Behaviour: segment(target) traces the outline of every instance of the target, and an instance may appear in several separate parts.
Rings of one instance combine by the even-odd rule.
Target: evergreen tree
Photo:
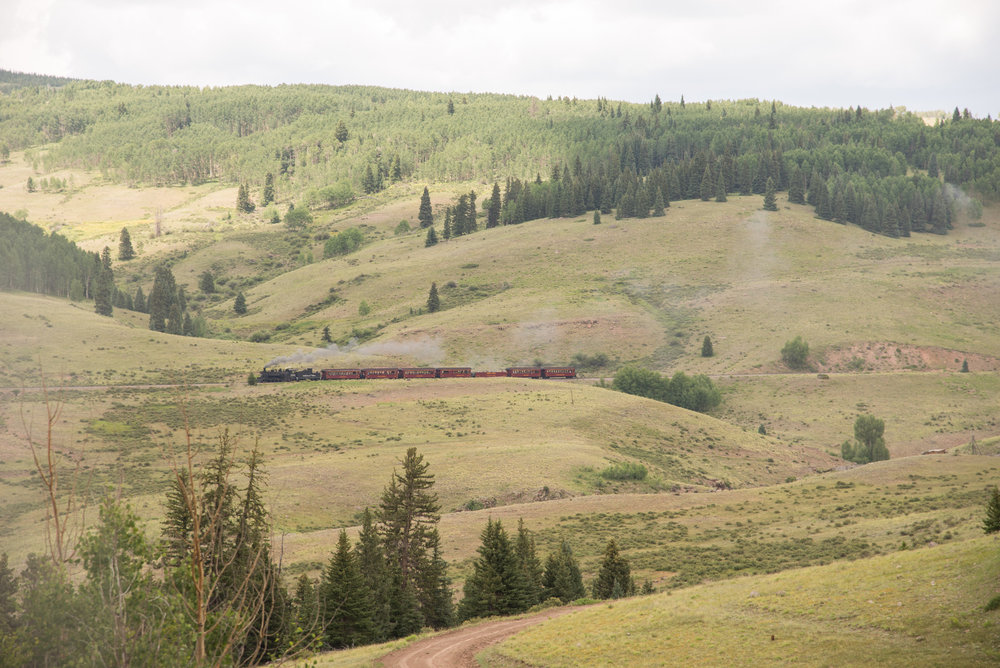
[[[323,327],[321,339],[323,343],[328,344],[332,343],[332,339],[330,329],[328,325]]]
[[[788,193],[788,200],[790,203],[801,204],[805,204],[805,181],[804,174],[796,167],[793,172],[790,181]]]
[[[427,308],[429,313],[437,312],[440,308],[440,300],[436,286],[436,282],[432,282],[432,284],[427,301]]]
[[[420,202],[418,214],[418,218],[421,228],[431,227],[433,224],[433,213],[428,188],[425,186]]]
[[[452,220],[451,209],[449,206],[445,213],[445,220],[443,230],[443,237],[446,241],[452,237]]]
[[[349,136],[348,130],[345,123],[341,119],[337,124],[335,131],[335,137],[338,142],[342,144],[348,140]]]
[[[700,192],[701,201],[709,201],[714,194],[716,190],[710,165],[706,164],[701,181]]]
[[[465,582],[463,598],[459,606],[459,617],[464,620],[476,617],[514,614],[526,610],[529,606],[526,583],[515,552],[500,521],[489,520],[481,535],[481,544],[477,551],[479,555],[473,565],[473,572]]]
[[[175,300],[170,307],[165,327],[165,332],[170,334],[179,335],[183,334],[183,316],[178,302]]]
[[[318,588],[307,574],[302,573],[296,581],[296,587],[292,602],[294,630],[291,634],[291,641],[297,645],[311,649],[317,648],[321,641],[322,621],[320,617],[320,608]]]
[[[662,190],[659,188],[655,188],[655,198],[653,204],[652,217],[660,217],[665,215],[665,205]]]
[[[247,306],[245,297],[243,293],[239,292],[236,297],[234,303],[234,312],[239,315],[244,315],[247,311]]]
[[[593,225],[597,225],[601,224],[601,212],[598,208],[594,210],[593,221]]]
[[[429,227],[425,240],[425,247],[429,247],[438,244],[438,239],[434,227]]]
[[[467,202],[467,207],[465,219],[465,234],[469,234],[477,231],[477,219],[476,198],[476,194],[474,191],[470,191]]]
[[[727,196],[726,189],[725,180],[721,174],[716,183],[716,190],[715,201],[719,203],[723,203],[727,201]]]
[[[439,595],[434,590],[445,577],[443,561],[437,561],[434,555],[436,542],[436,525],[439,520],[439,506],[436,494],[431,491],[435,477],[428,472],[428,465],[414,447],[409,449],[401,462],[402,472],[394,471],[389,485],[383,492],[377,515],[378,525],[393,584],[390,602],[391,618],[396,633],[404,631],[412,625],[412,615],[415,610],[418,619],[417,628],[429,622],[421,613],[420,605],[421,598],[427,605]],[[430,563],[441,572],[429,575],[426,569]]]
[[[603,599],[627,597],[635,595],[636,589],[634,581],[631,575],[628,561],[620,555],[616,542],[612,539],[608,543],[602,562],[592,587],[592,592],[595,598]]]
[[[126,227],[123,227],[120,234],[118,257],[119,261],[126,261],[135,257],[135,253],[131,241],[130,235]]]
[[[939,179],[939,170],[937,157],[937,153],[932,153],[930,157],[927,172],[929,178]]]
[[[416,581],[417,597],[425,625],[436,629],[447,628],[453,623],[454,612],[450,579],[447,575],[447,564],[441,555],[439,534],[436,527],[428,531],[426,544],[419,563]]]
[[[986,516],[983,522],[983,526],[984,532],[988,534],[993,533],[1000,532],[1000,490],[995,486],[989,491],[989,498],[987,503]]]
[[[0,556],[0,665],[9,666],[14,666],[26,661],[25,651],[22,647],[22,640],[18,623],[17,594],[18,586],[13,570],[8,566],[8,554],[4,551]]]
[[[355,555],[351,550],[346,531],[341,530],[336,550],[324,572],[320,588],[320,607],[325,629],[326,646],[336,649],[368,643],[374,638],[373,607],[369,591],[361,574]]]
[[[500,223],[501,205],[502,204],[500,191],[498,183],[495,182],[492,191],[487,217],[486,229],[497,227]]]
[[[261,199],[261,206],[266,206],[275,201],[274,180],[273,173],[269,172],[265,174],[265,181]]]
[[[703,343],[701,351],[701,357],[712,357],[714,353],[712,341],[708,335],[706,335],[703,340]]]
[[[543,567],[537,556],[534,535],[525,527],[523,518],[520,518],[518,524],[518,533],[515,545],[515,552],[518,564],[525,582],[528,607],[540,603],[543,592]]]
[[[215,285],[214,276],[210,270],[206,270],[199,276],[199,289],[206,294],[213,294],[215,291]]]
[[[380,642],[390,639],[392,626],[391,615],[391,602],[389,570],[380,537],[375,527],[373,514],[370,508],[366,507],[363,514],[358,542],[355,547],[355,552],[360,571],[367,587],[373,608],[373,641]]]
[[[548,555],[542,581],[544,598],[557,598],[565,604],[583,597],[587,594],[583,584],[579,565],[568,543],[563,540],[557,552]]]
[[[775,187],[772,179],[768,177],[765,189],[763,208],[769,211],[777,211],[778,209],[776,202]]]
[[[237,210],[242,213],[252,213],[256,207],[250,199],[246,184],[241,183],[238,190],[237,205]]]
[[[166,332],[167,319],[176,298],[176,284],[171,270],[166,265],[161,265],[156,268],[154,278],[154,284],[147,303],[147,309],[149,313],[149,328],[154,331]]]
[[[100,265],[97,272],[97,277],[94,294],[95,302],[95,312],[100,315],[107,316],[111,316],[113,312],[113,301],[115,288],[114,283],[113,271],[111,267],[110,250],[107,246],[103,249],[100,261]]]

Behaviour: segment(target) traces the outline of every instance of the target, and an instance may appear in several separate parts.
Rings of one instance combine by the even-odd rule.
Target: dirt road
[[[462,668],[477,666],[475,655],[483,649],[504,639],[524,629],[550,619],[583,609],[583,605],[574,607],[554,608],[532,616],[515,619],[486,622],[473,626],[459,629],[412,644],[407,647],[396,651],[383,658],[382,665],[394,668]]]

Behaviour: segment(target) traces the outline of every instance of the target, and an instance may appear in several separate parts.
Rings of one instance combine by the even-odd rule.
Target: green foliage
[[[854,426],[855,440],[853,444],[849,441],[845,441],[842,445],[842,457],[846,460],[861,464],[866,464],[872,462],[886,460],[890,458],[888,450],[884,442],[883,435],[885,426],[883,421],[871,415],[861,415],[856,420]]]
[[[355,194],[351,184],[347,181],[341,181],[335,184],[323,187],[317,191],[315,199],[317,199],[326,206],[330,208],[338,208],[346,206],[355,200]]]
[[[712,342],[709,336],[707,334],[703,340],[701,352],[701,357],[710,357],[714,356],[714,351]]]
[[[436,494],[431,491],[435,477],[428,472],[429,466],[415,448],[409,448],[401,463],[402,471],[394,471],[389,485],[384,489],[377,513],[378,529],[387,564],[387,578],[390,583],[386,599],[389,633],[394,636],[405,635],[425,625],[441,626],[450,623],[450,597],[444,594],[449,588],[446,572],[446,564],[440,556],[437,529],[440,507]]]
[[[778,209],[776,201],[775,184],[773,179],[769,177],[766,183],[766,187],[764,196],[763,209],[770,211],[777,211]]]
[[[358,310],[358,314],[363,317],[368,315],[371,309],[366,300],[362,300],[359,305]]]
[[[427,301],[427,309],[429,313],[437,312],[441,306],[440,299],[436,285],[436,282],[432,282]]]
[[[706,412],[721,404],[721,393],[707,376],[701,374],[691,377],[681,372],[676,372],[670,380],[651,370],[630,365],[618,370],[612,384],[612,389],[665,402],[693,411]]]
[[[458,612],[460,620],[497,615],[507,615],[525,611],[533,602],[528,590],[529,586],[514,549],[500,521],[489,520],[481,535],[481,544],[477,551],[479,555],[473,563],[473,572],[466,580],[463,597]]]
[[[635,595],[636,591],[635,581],[632,577],[628,560],[621,556],[616,541],[613,539],[608,542],[603,559],[592,587],[592,593],[595,598],[602,599],[616,599]]]
[[[213,294],[215,291],[215,278],[210,270],[205,270],[199,277],[199,289],[206,294]]]
[[[983,529],[986,534],[1000,532],[1000,490],[994,485],[989,494],[986,510],[986,516],[983,521]]]
[[[359,249],[364,242],[364,235],[358,228],[352,227],[336,234],[327,239],[324,245],[324,257],[328,258],[348,254]]]
[[[807,363],[809,352],[809,346],[800,336],[796,336],[793,340],[787,341],[781,351],[782,361],[789,367],[795,369],[800,369],[805,367]]]
[[[562,540],[558,550],[547,557],[542,583],[543,587],[543,599],[556,598],[565,604],[586,596],[579,565],[568,543]]]
[[[118,259],[122,261],[126,261],[135,257],[135,253],[131,241],[130,235],[127,228],[123,227],[120,234],[120,237],[118,253]]]
[[[430,247],[436,245],[438,241],[437,235],[434,227],[429,227],[425,240],[425,247]]]
[[[238,315],[243,315],[247,313],[247,306],[245,297],[242,292],[239,292],[236,297],[234,302],[233,311]]]
[[[106,246],[102,252],[99,266],[96,270],[96,278],[94,290],[95,306],[95,312],[100,315],[107,316],[111,316],[113,311],[113,299],[115,291],[113,269],[112,271],[110,256],[110,249]]]
[[[591,354],[577,353],[572,356],[571,360],[576,369],[590,371],[606,367],[610,365],[611,361],[607,354],[602,352]]]
[[[364,644],[374,639],[374,605],[371,599],[371,593],[363,579],[355,553],[351,551],[346,532],[341,529],[336,550],[323,574],[319,590],[319,602],[327,646],[334,649]]]
[[[631,480],[640,481],[645,479],[648,473],[646,468],[643,464],[635,462],[618,462],[604,469],[600,472],[601,477],[606,479],[620,481]]]
[[[408,233],[411,229],[409,222],[406,220],[401,220],[394,229],[394,235],[399,236]]]
[[[93,281],[101,269],[100,257],[84,251],[57,233],[47,234],[42,228],[0,211],[0,290],[18,290],[71,298],[70,290],[75,280],[79,286],[88,286],[91,292],[83,296],[93,298]],[[46,271],[38,271],[43,266]]]
[[[313,218],[308,209],[304,206],[291,208],[285,215],[284,222],[287,228],[291,230],[299,230],[304,228],[313,222]]]
[[[421,228],[427,228],[433,225],[433,215],[428,188],[425,185],[420,201],[418,213],[418,219]]]
[[[246,184],[241,183],[238,189],[237,203],[236,206],[237,210],[242,213],[251,213],[254,211],[255,207],[254,203],[250,200],[248,190]]]

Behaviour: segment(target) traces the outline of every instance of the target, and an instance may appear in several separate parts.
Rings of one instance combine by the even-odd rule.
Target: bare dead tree
[[[52,398],[44,375],[40,374],[40,386],[46,417],[45,438],[43,443],[37,443],[32,432],[32,422],[26,411],[24,399],[20,402],[19,413],[26,440],[31,451],[34,464],[44,489],[46,498],[46,544],[50,557],[58,569],[75,557],[75,544],[85,521],[86,503],[78,504],[77,486],[82,458],[77,456],[69,480],[68,490],[62,492],[60,485],[59,457],[56,448],[54,430],[62,414],[63,402],[60,397]],[[74,521],[74,514],[79,511],[81,515]],[[22,398],[27,393],[22,387]]]
[[[261,658],[271,608],[268,593],[278,586],[277,573],[268,568],[270,540],[253,540],[247,531],[229,531],[233,508],[228,504],[232,489],[231,472],[224,459],[233,457],[237,441],[226,430],[218,436],[219,468],[215,491],[206,489],[204,476],[197,473],[200,454],[192,439],[192,431],[182,404],[185,426],[185,444],[179,455],[171,460],[172,475],[181,501],[191,520],[191,530],[187,547],[187,573],[192,593],[183,599],[184,609],[195,629],[195,644],[192,662],[198,666],[222,666],[237,650],[236,664]],[[241,646],[252,630],[257,630],[255,647]],[[221,639],[209,646],[208,638]]]

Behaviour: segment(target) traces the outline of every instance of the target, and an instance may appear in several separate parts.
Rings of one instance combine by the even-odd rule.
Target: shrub
[[[600,475],[605,479],[621,481],[630,480],[640,481],[645,479],[647,475],[647,470],[645,466],[639,463],[633,462],[620,462],[612,465],[601,471]]]
[[[362,244],[364,240],[364,234],[358,229],[352,227],[328,238],[324,245],[324,257],[328,258],[336,256],[343,255],[356,251]]]
[[[803,368],[806,364],[809,352],[809,346],[800,336],[796,336],[793,340],[786,342],[781,352],[782,359],[790,368]]]
[[[252,342],[264,342],[268,341],[271,337],[271,333],[264,331],[257,331],[252,334],[249,339]]]
[[[591,355],[580,353],[575,354],[571,359],[575,367],[586,370],[596,369],[608,366],[610,362],[608,355],[602,352]]]

